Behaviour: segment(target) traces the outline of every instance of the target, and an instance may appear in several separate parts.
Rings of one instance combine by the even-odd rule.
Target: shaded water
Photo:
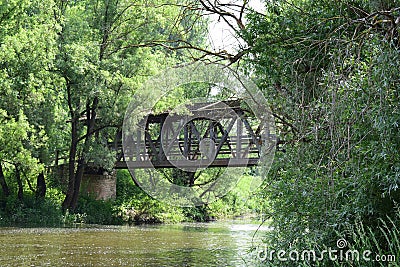
[[[175,225],[139,226],[125,227],[107,227],[103,226],[83,228],[0,228],[0,266],[252,266],[256,264],[250,259],[255,256],[248,251],[252,244],[253,236],[259,225],[234,222],[225,222],[223,223],[190,223]],[[267,228],[263,227],[256,235],[260,236]]]

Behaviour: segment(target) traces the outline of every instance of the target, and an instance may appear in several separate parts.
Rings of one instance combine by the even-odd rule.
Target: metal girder
[[[251,125],[242,109],[238,105],[226,112],[212,103],[205,103],[193,111],[194,115],[189,116],[164,113],[157,115],[148,115],[144,132],[137,134],[138,138],[130,146],[134,147],[129,151],[129,155],[120,158],[115,165],[117,169],[130,167],[135,168],[171,168],[176,166],[190,165],[196,160],[197,168],[214,167],[244,167],[257,165],[261,148],[260,126],[254,131],[255,125]],[[217,109],[217,119],[207,118],[207,114]],[[121,150],[123,145],[113,145]],[[204,147],[209,148],[208,153],[204,153]],[[210,154],[212,161],[210,165]],[[167,125],[166,120],[170,120]],[[207,141],[206,146],[203,141]]]

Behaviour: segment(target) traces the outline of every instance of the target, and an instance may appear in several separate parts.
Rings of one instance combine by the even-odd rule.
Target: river
[[[255,266],[257,262],[254,258],[255,253],[250,253],[249,249],[254,242],[258,242],[267,229],[264,225],[257,231],[259,225],[245,222],[231,221],[227,222],[197,223],[187,223],[171,225],[112,226],[88,226],[72,228],[0,228],[0,266],[117,266],[224,266]]]

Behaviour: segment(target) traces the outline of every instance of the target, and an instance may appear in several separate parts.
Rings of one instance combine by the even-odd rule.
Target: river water
[[[194,223],[186,223],[174,225],[110,226],[90,226],[75,228],[0,228],[0,266],[154,266],[253,266],[257,264],[254,253],[249,252],[250,247],[260,241],[267,228],[262,226],[257,232],[258,225],[244,222],[233,221],[231,222]]]

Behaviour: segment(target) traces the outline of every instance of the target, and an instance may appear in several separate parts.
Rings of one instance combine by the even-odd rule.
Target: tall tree
[[[48,163],[48,154],[47,137],[54,125],[54,105],[57,101],[51,102],[48,98],[57,99],[54,89],[53,74],[48,70],[52,68],[54,58],[55,26],[51,11],[51,1],[21,1],[8,1],[0,6],[0,12],[1,25],[0,32],[0,90],[1,96],[0,107],[2,111],[3,131],[2,162],[7,169],[11,163],[15,165],[15,175],[21,196],[23,181],[30,183],[33,174],[37,173],[43,167],[37,162]],[[12,130],[16,131],[14,136]]]
[[[345,228],[359,220],[375,228],[379,223],[379,218],[396,217],[396,204],[399,200],[399,169],[395,167],[400,161],[397,151],[400,145],[397,132],[400,115],[398,107],[400,100],[398,92],[399,73],[394,70],[399,68],[399,30],[397,22],[399,16],[398,1],[275,1],[266,3],[266,14],[254,13],[248,16],[247,29],[241,34],[250,48],[251,57],[247,61],[248,68],[254,70],[260,86],[270,100],[281,138],[285,144],[286,154],[278,154],[268,180],[267,195],[272,206],[271,213],[276,231],[272,231],[275,244],[282,244],[281,249],[289,244],[303,249],[308,240],[318,240],[319,244],[333,244],[337,233],[343,233]]]
[[[62,209],[74,210],[77,204],[80,186],[85,167],[89,161],[93,162],[98,166],[108,169],[113,167],[115,156],[112,151],[107,149],[107,144],[115,135],[118,129],[122,124],[122,118],[130,97],[146,77],[153,74],[161,67],[176,63],[175,55],[164,49],[153,45],[154,40],[163,40],[167,42],[169,38],[175,34],[185,39],[187,34],[182,26],[171,27],[170,22],[180,18],[180,7],[163,1],[113,1],[86,1],[71,3],[59,2],[54,12],[61,27],[58,43],[59,51],[57,57],[57,71],[64,81],[65,105],[68,110],[70,127],[69,164],[69,178],[67,194]]]
[[[239,40],[237,54],[224,51],[213,51],[189,45],[185,47],[200,51],[206,56],[213,56],[225,60],[226,64],[236,63],[241,59],[242,69],[256,78],[259,86],[271,103],[281,141],[287,153],[276,155],[275,163],[269,175],[265,192],[267,202],[271,204],[271,216],[274,228],[269,239],[275,250],[291,248],[307,249],[308,242],[317,240],[318,244],[333,245],[338,233],[344,233],[344,229],[359,220],[375,229],[381,218],[398,218],[399,184],[399,151],[400,142],[398,131],[400,115],[399,110],[399,44],[400,2],[396,0],[356,1],[315,1],[291,0],[265,1],[265,12],[249,9],[249,1],[198,1],[202,14],[214,14],[232,28]]]

